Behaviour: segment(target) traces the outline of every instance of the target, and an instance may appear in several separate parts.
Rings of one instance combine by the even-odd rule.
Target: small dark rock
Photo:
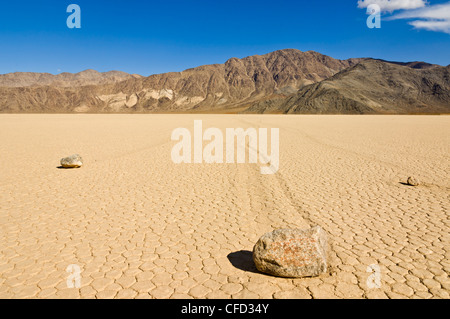
[[[409,177],[407,180],[407,184],[411,186],[419,186],[419,182],[416,178],[412,177]]]

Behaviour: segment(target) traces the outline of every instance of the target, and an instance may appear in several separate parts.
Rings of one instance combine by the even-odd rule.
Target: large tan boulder
[[[260,238],[254,247],[253,252],[253,259],[256,266],[259,271],[272,275],[282,277],[296,278],[317,276],[327,271],[327,234],[319,225],[312,228],[304,230],[300,229],[282,229],[267,233]]]

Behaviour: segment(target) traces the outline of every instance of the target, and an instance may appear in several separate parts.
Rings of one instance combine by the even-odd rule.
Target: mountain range
[[[0,113],[167,113],[176,112],[227,113],[368,114],[409,114],[450,113],[450,65],[445,67],[424,62],[393,62],[368,58],[356,58],[340,60],[312,51],[304,52],[293,49],[285,49],[266,54],[247,57],[242,59],[232,58],[222,64],[206,65],[183,71],[152,75],[148,77],[116,71],[101,73],[90,69],[76,74],[66,73],[55,75],[44,73],[13,73],[0,75]]]

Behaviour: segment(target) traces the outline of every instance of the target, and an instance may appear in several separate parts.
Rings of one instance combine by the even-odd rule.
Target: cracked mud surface
[[[449,172],[450,116],[363,116],[113,115],[0,115],[0,148],[2,163],[0,170],[0,298],[449,298],[450,246],[449,224],[450,190]],[[173,164],[170,155],[174,142],[170,140],[172,130],[178,127],[192,128],[194,119],[202,119],[204,128],[267,127],[280,127],[280,169],[276,175],[260,175],[260,164]],[[328,232],[331,249],[329,273],[316,278],[290,279],[272,277],[257,272],[251,257],[253,246],[262,234],[278,228],[303,228],[318,224]],[[79,152],[85,164],[81,169],[65,170],[57,169],[60,158]],[[67,288],[67,266],[75,264],[81,268],[81,288]],[[369,288],[367,267],[376,264],[381,269],[381,288]],[[402,185],[410,175],[418,178],[422,184],[417,187]]]

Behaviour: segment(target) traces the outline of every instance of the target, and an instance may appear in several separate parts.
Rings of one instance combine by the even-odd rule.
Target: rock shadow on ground
[[[257,270],[257,269],[255,264],[253,260],[253,252],[245,250],[243,250],[239,251],[233,252],[227,255],[227,257],[231,264],[236,268],[242,270],[246,272],[251,272],[253,273],[264,274]]]

